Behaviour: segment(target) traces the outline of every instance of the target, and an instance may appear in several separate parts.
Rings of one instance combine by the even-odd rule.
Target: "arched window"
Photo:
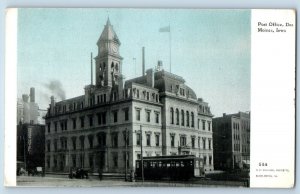
[[[105,70],[106,66],[105,62],[103,62],[103,70]]]
[[[112,62],[111,67],[113,70],[114,66],[114,62]]]
[[[180,110],[176,109],[176,125],[179,125],[179,111]]]
[[[195,113],[191,112],[191,127],[194,127],[194,114]]]
[[[172,108],[170,108],[170,123],[173,124],[174,124],[174,109]]]
[[[118,73],[119,68],[118,63],[116,63],[115,68]]]
[[[189,116],[189,111],[186,111],[186,123],[187,121],[186,126],[190,127],[189,126],[189,121],[190,123]]]
[[[184,110],[181,110],[181,124],[183,127],[185,122],[184,119]]]

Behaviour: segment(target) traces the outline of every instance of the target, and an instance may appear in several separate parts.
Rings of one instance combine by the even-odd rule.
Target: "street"
[[[96,179],[73,179],[57,177],[44,177],[22,176],[17,176],[17,186],[30,186],[53,187],[112,187],[125,187],[123,186],[130,187],[221,187],[219,186],[226,187],[245,187],[244,183],[240,182],[230,182],[206,180],[190,181],[186,182],[182,181],[173,182],[165,181],[145,181],[144,183],[140,182],[126,182],[122,180],[104,180],[100,181]]]

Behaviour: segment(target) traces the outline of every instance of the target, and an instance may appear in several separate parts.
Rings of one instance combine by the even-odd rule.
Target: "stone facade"
[[[185,80],[181,77],[163,70],[159,71],[147,70],[145,75],[129,80],[123,84],[122,65],[122,58],[119,52],[120,42],[112,26],[108,20],[98,41],[98,55],[95,59],[96,65],[96,84],[86,85],[84,95],[56,103],[54,97],[51,97],[51,103],[46,116],[46,128],[45,153],[46,172],[68,172],[71,167],[78,167],[87,168],[94,172],[101,169],[105,172],[124,172],[126,163],[129,170],[135,169],[135,160],[141,157],[141,143],[143,148],[143,156],[152,156],[186,154],[191,154],[204,158],[205,170],[210,171],[214,169],[213,162],[212,116],[208,104],[201,99],[197,99],[195,92],[185,84]]]

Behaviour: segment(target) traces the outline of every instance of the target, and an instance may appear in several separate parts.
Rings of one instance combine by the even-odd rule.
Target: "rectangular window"
[[[209,165],[212,165],[212,156],[209,156]]]
[[[140,109],[136,109],[136,120],[139,121],[140,121],[140,113],[141,113]]]
[[[93,115],[90,115],[89,118],[89,125],[92,126],[93,126]]]
[[[76,150],[76,137],[72,137],[72,140],[73,150]]]
[[[97,117],[98,125],[101,125],[101,114],[99,113],[97,113]]]
[[[161,135],[157,134],[155,136],[155,142],[156,146],[159,146],[159,142],[160,136]]]
[[[141,135],[142,134],[138,133],[136,135],[136,145],[142,145],[140,144],[141,142]]]
[[[65,125],[64,128],[66,130],[69,128],[67,126],[68,120],[65,120],[64,125]]]
[[[159,123],[159,113],[157,111],[155,114],[155,119],[156,123]]]
[[[203,143],[203,149],[206,149],[206,138],[204,138],[202,139]]]
[[[84,147],[84,143],[85,137],[84,136],[80,136],[80,147],[83,151]]]
[[[192,136],[191,141],[192,148],[195,148],[195,137],[193,137]]]
[[[206,126],[205,128],[205,120],[202,120],[202,130],[205,130]]]
[[[185,146],[186,144],[186,137],[185,136],[181,136],[180,139],[180,146]]]
[[[209,145],[208,143],[209,149],[210,151],[211,149],[211,139],[209,139],[208,141]]]
[[[173,135],[171,135],[171,147],[175,147],[175,136]]]
[[[61,131],[64,131],[64,121],[60,121],[60,125]]]
[[[106,112],[103,112],[102,115],[102,124],[104,124],[105,126],[106,122]]]
[[[52,123],[47,123],[48,134],[49,132],[50,134],[50,124]]]
[[[205,155],[203,158],[203,164],[206,165],[207,164],[206,159],[207,161],[207,157]]]
[[[76,118],[73,118],[72,121],[73,125],[73,129],[76,129]]]
[[[208,122],[208,131],[212,130],[211,129],[211,122]]]
[[[112,136],[112,146],[114,147],[118,147],[118,133],[113,133]]]
[[[137,90],[137,97],[138,99],[140,95],[139,94],[139,90]]]
[[[149,100],[149,92],[147,92],[147,100]]]
[[[56,138],[54,141],[54,150],[56,153],[57,150],[57,146],[58,148],[57,143],[58,145],[58,140]]]
[[[106,133],[101,132],[103,133],[98,133],[97,137],[98,139],[98,143],[99,147],[104,148],[102,147],[106,146]]]
[[[137,158],[138,160],[141,159],[141,154],[137,154]]]
[[[118,120],[118,113],[119,112],[115,111],[113,113],[113,118],[114,122],[117,122]]]
[[[84,116],[82,116],[81,118],[80,116],[81,128],[84,128]]]
[[[94,148],[93,147],[93,139],[94,139],[93,135],[89,135],[88,137],[90,149]]]
[[[93,154],[90,154],[89,157],[89,167],[93,169],[94,165],[93,156]]]
[[[124,114],[125,118],[125,121],[128,121],[129,119],[129,109],[127,107],[125,110],[124,108],[124,112],[125,116]]]
[[[57,122],[54,122],[55,133],[56,131],[57,133]]]
[[[146,111],[146,121],[149,122],[150,122],[150,111]]]
[[[151,138],[150,134],[146,134],[146,140],[147,146],[151,146]]]

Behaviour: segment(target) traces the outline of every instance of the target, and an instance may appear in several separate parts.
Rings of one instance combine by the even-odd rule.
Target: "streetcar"
[[[144,179],[153,180],[160,180],[164,179],[171,180],[188,180],[195,177],[205,177],[204,170],[203,159],[192,155],[169,155],[171,156],[166,156],[144,157],[143,160],[143,164],[144,168],[142,169],[142,164],[142,159],[136,160],[136,177],[140,180],[142,177],[142,171],[143,169]]]

